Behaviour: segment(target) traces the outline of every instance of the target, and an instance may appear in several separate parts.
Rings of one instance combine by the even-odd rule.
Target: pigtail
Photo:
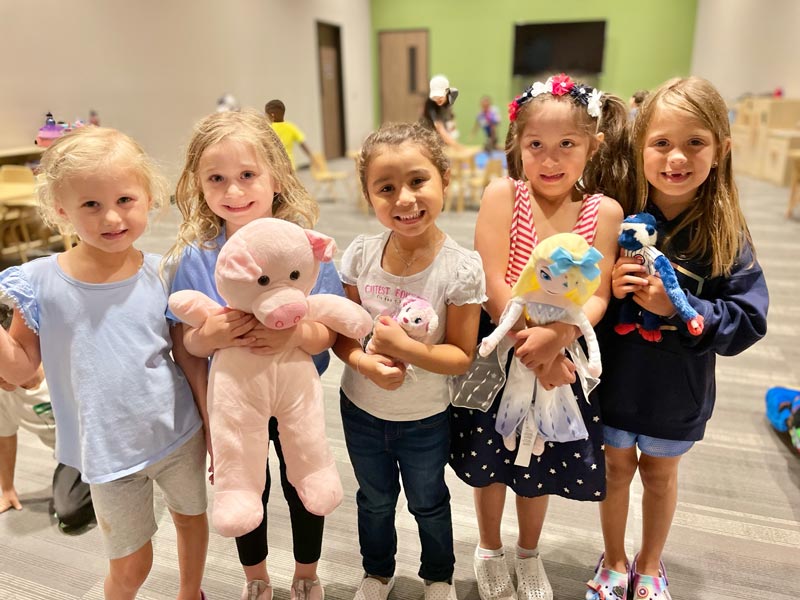
[[[517,136],[517,121],[511,121],[508,130],[505,142],[505,148],[508,176],[515,180],[525,181],[525,176],[522,165],[519,143]]]
[[[587,164],[583,174],[581,185],[582,191],[586,193],[601,193],[617,200],[623,207],[625,214],[632,213],[635,194],[635,179],[632,175],[634,171],[632,158],[628,120],[628,110],[625,104],[619,97],[609,94],[602,94],[602,108],[598,124],[597,131],[604,133],[604,140]]]

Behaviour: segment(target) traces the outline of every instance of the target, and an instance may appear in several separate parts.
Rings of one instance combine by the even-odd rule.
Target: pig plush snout
[[[297,302],[280,306],[265,315],[264,324],[267,328],[278,330],[286,329],[295,325],[307,314],[307,307],[305,303]]]

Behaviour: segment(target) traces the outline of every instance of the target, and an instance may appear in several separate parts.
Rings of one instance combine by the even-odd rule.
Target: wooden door
[[[421,116],[424,103],[428,95],[429,76],[428,67],[428,30],[408,30],[406,31],[389,31],[379,32],[381,115],[381,121],[405,122],[416,121]]]
[[[344,109],[343,105],[340,30],[338,26],[317,22],[318,36],[319,64],[324,155],[328,158],[335,158],[343,156],[345,152],[345,136]]]

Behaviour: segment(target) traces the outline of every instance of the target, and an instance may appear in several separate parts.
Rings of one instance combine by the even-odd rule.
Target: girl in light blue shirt
[[[10,332],[0,331],[0,377],[17,385],[31,378],[41,362],[45,371],[58,430],[56,459],[79,470],[90,485],[97,519],[110,564],[104,587],[106,598],[134,598],[152,566],[152,537],[157,528],[153,504],[153,480],[159,484],[176,525],[180,571],[180,598],[205,598],[200,588],[208,540],[205,480],[205,450],[199,414],[186,378],[170,356],[171,350],[185,369],[200,368],[204,363],[184,352],[179,339],[174,347],[165,315],[168,291],[159,275],[160,256],[142,253],[133,246],[147,226],[149,212],[166,198],[165,187],[141,148],[129,137],[112,129],[88,126],[61,137],[43,154],[38,199],[45,223],[76,234],[81,242],[64,252],[0,272],[0,293],[13,304],[14,314]]]

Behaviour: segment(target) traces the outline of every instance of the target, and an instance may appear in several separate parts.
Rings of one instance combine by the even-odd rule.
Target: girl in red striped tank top
[[[510,127],[506,143],[510,178],[493,181],[485,191],[476,224],[475,245],[484,263],[488,301],[484,304],[479,338],[492,331],[511,295],[511,290],[537,242],[554,234],[573,231],[582,235],[601,252],[601,286],[583,307],[592,324],[599,322],[610,299],[610,272],[617,255],[617,230],[623,216],[621,207],[611,197],[619,184],[627,184],[626,107],[620,99],[573,81],[563,74],[532,85],[509,105]],[[579,336],[577,327],[561,323],[524,328],[523,322],[515,335],[515,354],[547,390],[563,384],[573,384],[590,438],[567,443],[547,443],[542,454],[516,464],[517,449],[508,449],[494,427],[502,392],[486,412],[457,407],[452,410],[451,465],[461,479],[476,489],[474,496],[480,537],[473,561],[481,600],[528,600],[553,599],[553,593],[537,549],[550,494],[581,500],[601,501],[605,494],[605,477],[599,409],[593,398],[589,403],[575,377],[575,366],[563,350]],[[500,530],[507,486],[515,492],[519,531],[515,553],[516,591],[506,567]]]

